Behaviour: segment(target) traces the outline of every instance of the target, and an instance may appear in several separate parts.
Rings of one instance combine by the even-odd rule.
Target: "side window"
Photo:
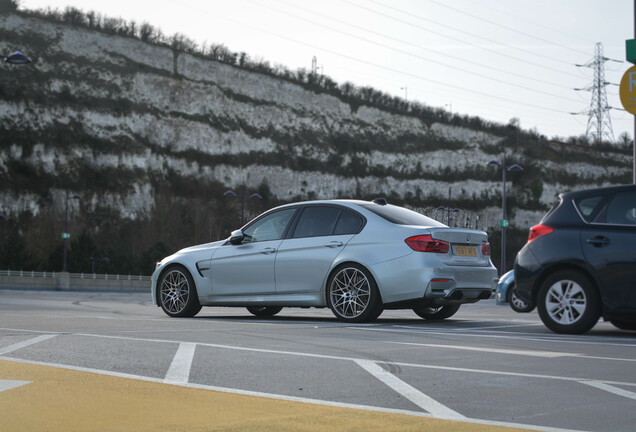
[[[359,230],[363,222],[362,218],[358,215],[348,211],[343,210],[340,215],[336,224],[334,235],[352,234],[356,234]]]
[[[626,225],[636,225],[636,191],[629,191],[615,194],[611,199],[607,207],[607,223],[611,224]]]
[[[293,238],[311,237],[331,235],[333,233],[336,222],[341,211],[339,208],[327,206],[309,206],[304,209],[302,214],[294,231]]]
[[[581,199],[575,202],[579,211],[583,217],[587,222],[591,221],[592,214],[601,201],[603,197],[601,196],[597,196],[593,197],[589,197]]]
[[[281,239],[285,229],[296,209],[290,208],[273,213],[260,219],[248,227],[244,231],[244,238],[243,243],[264,241]]]

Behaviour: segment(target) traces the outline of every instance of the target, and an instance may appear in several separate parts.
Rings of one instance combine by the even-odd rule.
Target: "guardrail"
[[[34,289],[49,290],[116,290],[145,291],[150,289],[150,285],[151,277],[142,275],[98,274],[90,273],[46,272],[27,271],[18,270],[0,270],[0,288]]]

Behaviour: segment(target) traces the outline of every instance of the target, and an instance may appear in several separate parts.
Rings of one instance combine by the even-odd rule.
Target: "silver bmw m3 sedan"
[[[448,318],[457,312],[461,304],[472,303],[491,297],[497,284],[497,272],[490,259],[490,248],[486,232],[448,227],[415,211],[389,204],[383,198],[372,201],[342,200],[309,201],[285,205],[271,209],[232,233],[228,239],[183,249],[159,262],[152,276],[152,301],[171,317],[193,317],[205,306],[223,306],[246,307],[249,312],[260,317],[273,316],[286,307],[329,307],[338,320],[348,322],[366,322],[374,320],[386,309],[411,309],[422,318],[432,320]]]

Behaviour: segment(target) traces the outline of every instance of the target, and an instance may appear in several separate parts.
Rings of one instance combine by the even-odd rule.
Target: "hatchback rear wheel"
[[[327,299],[329,306],[334,314],[339,320],[347,322],[367,322],[376,319],[382,312],[382,304],[379,292],[376,284],[370,273],[362,266],[355,264],[346,264],[336,269],[329,279],[327,286]]]
[[[546,327],[557,333],[572,334],[578,334],[587,332],[596,324],[600,316],[600,298],[592,282],[583,274],[574,270],[562,270],[551,275],[541,285],[538,296],[537,304],[540,317]]]

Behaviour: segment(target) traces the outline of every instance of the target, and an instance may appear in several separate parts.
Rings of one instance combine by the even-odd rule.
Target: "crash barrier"
[[[150,291],[150,276],[132,275],[55,272],[40,272],[30,271],[0,270],[0,288],[25,289],[54,290],[83,290],[88,291],[95,290]]]

